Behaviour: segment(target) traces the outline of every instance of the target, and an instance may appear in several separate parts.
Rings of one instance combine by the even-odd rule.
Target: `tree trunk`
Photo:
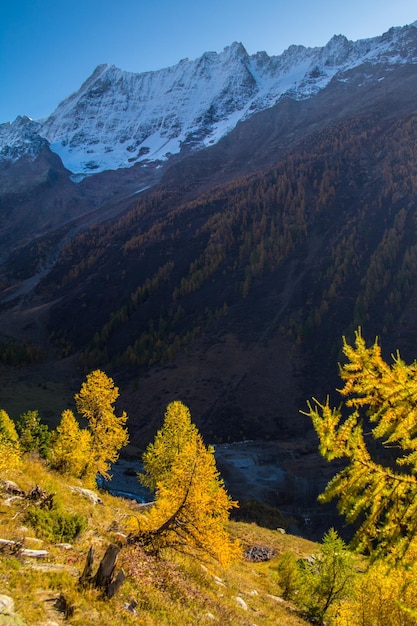
[[[105,588],[109,585],[112,578],[115,567],[115,565],[120,548],[114,544],[110,544],[108,547],[104,556],[100,563],[99,567],[95,576],[94,575],[93,584],[98,588]]]
[[[125,578],[124,570],[120,570],[114,578],[114,574],[116,563],[120,548],[114,544],[110,544],[107,549],[105,554],[100,563],[95,576],[92,575],[93,569],[94,555],[92,546],[88,553],[84,570],[79,579],[79,584],[83,587],[90,585],[102,590],[107,599],[113,597],[119,589]]]
[[[118,573],[116,577],[108,586],[106,590],[106,595],[109,599],[113,597],[117,592],[125,579],[125,574],[123,569],[121,569]]]
[[[92,578],[92,574],[94,559],[94,554],[93,547],[91,546],[88,553],[86,560],[85,566],[82,574],[79,579],[79,583],[82,587],[86,587],[87,585],[91,584]]]

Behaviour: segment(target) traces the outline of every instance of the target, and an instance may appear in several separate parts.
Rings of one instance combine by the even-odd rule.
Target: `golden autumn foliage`
[[[0,470],[1,472],[18,467],[20,463],[20,458],[21,452],[19,442],[19,438],[14,423],[3,409],[0,409]]]
[[[371,565],[365,572],[356,577],[354,585],[349,598],[345,600],[331,623],[335,626],[414,626],[417,622],[417,566],[415,562],[409,567],[394,567],[383,560],[379,560]]]
[[[230,509],[238,505],[228,495],[215,464],[214,451],[212,447],[206,448],[196,427],[191,421],[191,416],[187,407],[178,400],[168,405],[163,426],[147,449],[143,457],[144,467],[144,474],[140,476],[141,482],[155,492],[155,504],[141,521],[140,533],[138,539],[151,551],[157,553],[165,549],[173,549],[186,553],[212,556],[225,566],[240,556],[240,547],[237,541],[232,541],[227,530]]]
[[[344,338],[343,351],[348,361],[339,367],[344,386],[339,391],[344,401],[339,408],[331,408],[329,398],[323,405],[317,401],[308,404],[309,410],[306,415],[310,416],[320,441],[319,451],[329,461],[339,458],[347,460],[347,465],[330,481],[321,497],[322,502],[338,498],[338,507],[349,523],[356,522],[357,528],[353,542],[354,546],[369,553],[389,555],[397,559],[405,555],[417,531],[417,362],[408,365],[396,354],[390,366],[382,359],[380,347],[377,340],[368,349],[359,329],[355,334],[355,342],[352,347]]]
[[[89,458],[91,453],[92,439],[91,433],[86,429],[81,429],[72,411],[67,409],[63,411],[61,421],[53,435],[53,439],[51,447],[52,466],[59,471],[78,477],[82,476],[89,462]]]
[[[103,372],[98,369],[87,375],[86,381],[82,384],[80,392],[75,395],[75,399],[78,412],[87,419],[91,441],[90,447],[91,451],[88,462],[81,476],[87,482],[94,483],[97,474],[106,479],[110,478],[108,471],[111,464],[118,459],[120,449],[128,443],[128,433],[126,427],[127,415],[124,411],[120,416],[116,416],[114,405],[119,395],[118,388],[114,386],[114,381]]]
[[[61,420],[55,431],[51,431],[41,421],[38,411],[32,410],[21,414],[17,422],[16,427],[5,411],[0,408],[0,469],[14,469],[19,463],[21,454],[34,452],[45,458],[53,468],[62,473],[82,479],[86,485],[94,486],[98,475],[105,479],[110,477],[108,473],[111,464],[118,459],[120,449],[128,443],[128,433],[125,427],[127,416],[124,412],[119,417],[115,415],[114,404],[119,394],[118,389],[114,384],[113,380],[100,370],[95,370],[88,375],[75,399],[78,411],[88,422],[87,428],[81,428],[73,412],[68,409],[62,412]]]

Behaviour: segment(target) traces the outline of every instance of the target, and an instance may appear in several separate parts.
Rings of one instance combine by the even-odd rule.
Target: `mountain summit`
[[[216,143],[239,123],[257,112],[270,108],[286,96],[299,101],[314,96],[334,79],[345,82],[347,71],[362,65],[381,66],[380,81],[391,67],[406,63],[417,63],[417,22],[408,26],[392,28],[380,37],[353,42],[340,35],[335,36],[323,47],[291,46],[279,56],[269,56],[265,51],[249,56],[242,43],[234,43],[219,53],[207,52],[194,61],[184,59],[172,67],[153,72],[137,73],[126,72],[112,65],[100,65],[76,92],[63,101],[45,121],[36,124],[36,135],[47,140],[52,150],[60,156],[66,168],[75,174],[82,175],[130,167],[135,164],[166,161],[172,155],[209,146]],[[24,150],[34,153],[27,135],[34,132],[34,121],[19,117],[14,123],[0,124],[0,157],[7,160],[19,158]]]

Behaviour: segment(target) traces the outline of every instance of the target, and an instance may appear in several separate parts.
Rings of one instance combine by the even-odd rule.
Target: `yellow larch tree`
[[[126,427],[127,415],[124,411],[120,416],[116,416],[114,404],[119,396],[119,391],[113,380],[100,370],[96,370],[87,375],[86,381],[82,385],[79,393],[74,396],[78,413],[88,420],[88,426],[91,436],[91,454],[82,476],[85,482],[94,484],[97,474],[106,480],[110,478],[109,471],[111,464],[118,460],[120,449],[128,444],[128,433]]]
[[[71,410],[68,409],[63,411],[61,421],[52,436],[51,453],[51,462],[54,469],[78,478],[83,475],[88,464],[91,452],[92,440],[91,434],[89,430],[80,428],[79,424]]]
[[[359,328],[355,334],[355,343],[351,345],[343,338],[343,351],[347,362],[340,366],[340,376],[345,385],[339,391],[343,400],[340,406],[331,408],[329,398],[324,404],[314,399],[308,406],[307,415],[311,418],[319,439],[319,452],[328,460],[345,459],[347,465],[330,481],[320,499],[326,502],[334,498],[338,499],[338,507],[349,523],[355,523],[357,528],[352,544],[361,550],[376,555],[388,555],[398,560],[404,556],[417,533],[417,362],[407,365],[397,353],[390,365],[383,360],[377,339],[371,347],[367,347]]]
[[[20,463],[21,453],[18,435],[14,423],[5,410],[0,409],[0,472],[4,472],[11,469],[18,467]]]
[[[230,510],[238,505],[228,495],[216,466],[213,447],[206,448],[196,426],[192,423],[189,409],[182,402],[176,401],[168,405],[163,426],[147,449],[143,457],[144,467],[144,474],[140,476],[141,482],[155,492],[155,504],[144,517],[142,529],[137,538],[148,550],[157,553],[167,549],[172,549],[185,553],[203,557],[209,554],[225,566],[240,556],[241,550],[239,543],[231,539],[227,527]]]

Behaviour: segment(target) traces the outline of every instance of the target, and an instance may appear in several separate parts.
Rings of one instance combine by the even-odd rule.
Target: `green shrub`
[[[353,555],[334,529],[330,529],[325,535],[319,551],[308,560],[301,560],[297,561],[298,569],[298,593],[296,597],[296,603],[302,609],[308,620],[322,625],[326,616],[345,598],[349,596],[355,574],[353,567]]]
[[[65,511],[60,508],[53,508],[50,510],[43,509],[35,506],[28,509],[24,520],[28,523],[35,529],[38,536],[50,542],[70,542],[74,540],[80,532],[86,529],[87,525],[86,519],[80,514],[72,514]]]
[[[284,552],[282,555],[278,564],[278,575],[283,597],[288,600],[294,599],[297,594],[300,582],[299,577],[299,568],[295,554],[292,552]]]

